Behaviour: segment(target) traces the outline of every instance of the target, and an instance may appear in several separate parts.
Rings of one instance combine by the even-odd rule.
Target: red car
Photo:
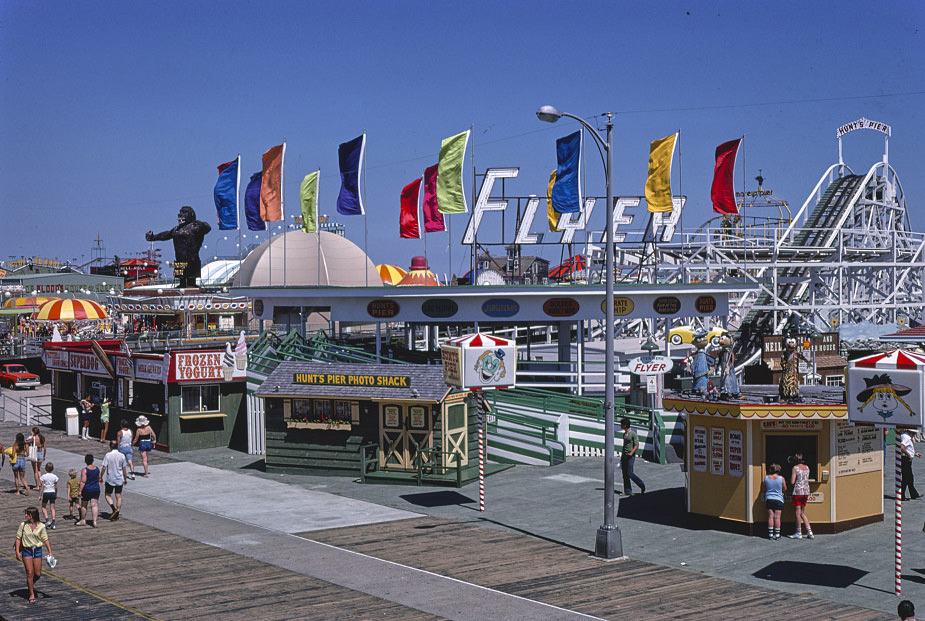
[[[38,375],[29,372],[23,364],[4,364],[0,366],[0,385],[12,388],[23,388],[27,387],[33,389],[40,384],[40,379]]]

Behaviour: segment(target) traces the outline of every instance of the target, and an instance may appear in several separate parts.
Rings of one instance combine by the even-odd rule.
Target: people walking
[[[768,513],[768,538],[771,540],[781,540],[781,535],[780,520],[783,507],[784,493],[786,490],[786,483],[783,477],[780,476],[781,466],[776,463],[770,463],[767,468],[767,474],[763,481],[764,494],[765,502]]]
[[[149,473],[148,460],[148,455],[153,448],[156,439],[156,435],[150,425],[149,421],[146,416],[140,415],[136,420],[136,426],[135,443],[138,447],[141,454],[144,471],[144,477],[148,477]]]
[[[31,506],[24,510],[24,520],[19,526],[16,537],[15,546],[16,558],[23,563],[26,573],[29,603],[35,603],[36,599],[34,585],[41,577],[43,546],[47,547],[49,558],[52,558],[52,550],[45,526],[39,520],[38,508]]]
[[[29,495],[29,487],[26,481],[25,474],[27,453],[27,449],[23,433],[17,433],[16,438],[11,447],[10,456],[14,478],[14,485],[16,494]],[[21,483],[24,490],[20,491],[20,483]]]
[[[133,461],[132,463],[133,453],[132,445],[133,443],[133,434],[126,419],[122,419],[120,424],[121,428],[117,435],[118,449],[125,457],[129,467],[129,478],[135,480]]]
[[[118,449],[117,441],[110,441],[110,450],[103,458],[101,473],[104,483],[105,499],[111,508],[110,520],[115,522],[119,519],[122,503],[122,493],[127,475],[125,457]]]
[[[796,523],[796,532],[788,537],[800,540],[803,536],[801,531],[804,524],[807,532],[805,536],[808,539],[814,539],[809,519],[806,514],[806,505],[809,493],[809,468],[803,462],[803,454],[797,451],[792,458],[793,466],[791,474],[792,496],[792,505],[795,511]]]
[[[42,466],[46,451],[46,439],[39,427],[33,427],[31,435],[26,440],[26,444],[34,447],[34,459],[30,459],[32,465],[35,483],[35,490],[38,491],[41,489],[40,484],[40,479],[42,475]]]
[[[68,472],[67,490],[69,503],[68,508],[68,518],[74,517],[74,509],[77,509],[77,518],[79,518],[80,490],[80,481],[77,477],[78,473],[77,470],[72,468]]]
[[[57,495],[58,476],[54,474],[54,463],[48,462],[45,466],[46,473],[41,476],[41,481],[43,489],[41,505],[43,517],[46,525],[53,530],[56,528],[56,516],[55,503]],[[51,519],[49,520],[47,507],[50,503],[51,509]]]
[[[89,511],[93,516],[92,525],[95,528],[98,522],[98,500],[100,492],[100,470],[93,464],[94,458],[92,454],[85,455],[85,462],[86,466],[82,469],[80,479],[80,486],[81,502],[79,519],[74,525],[83,526],[87,525],[87,515]]]
[[[921,454],[915,451],[914,442],[915,430],[904,429],[900,437],[901,463],[901,500],[917,499],[921,496],[917,491],[914,485],[914,476],[912,468],[912,462],[914,458],[921,457]],[[905,493],[909,489],[909,496]]]
[[[628,496],[632,495],[631,480],[640,488],[640,493],[644,494],[647,489],[642,479],[634,473],[634,464],[635,458],[639,445],[638,437],[635,431],[631,430],[630,420],[627,418],[622,418],[620,424],[623,432],[623,448],[621,456],[621,469],[623,473],[624,494]]]

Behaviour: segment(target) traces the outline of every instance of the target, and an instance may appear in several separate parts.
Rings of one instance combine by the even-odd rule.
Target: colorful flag
[[[550,175],[547,190],[547,217],[550,232],[561,232],[561,230],[556,227],[560,216],[560,214],[554,210],[552,200],[552,193],[556,177],[557,171],[554,170]]]
[[[260,216],[263,221],[268,222],[279,221],[283,219],[282,208],[282,177],[285,143],[272,147],[263,154],[262,161],[263,166],[260,196]]]
[[[437,197],[438,164],[436,164],[425,169],[424,178],[424,188],[422,210],[425,232],[440,232],[446,230],[443,215],[439,209]]]
[[[715,160],[714,177],[711,189],[711,196],[714,212],[726,215],[738,215],[738,210],[735,199],[733,184],[733,176],[736,158],[741,139],[737,139],[720,144],[715,151]]]
[[[365,133],[350,141],[339,145],[338,151],[340,174],[342,183],[336,206],[338,213],[344,215],[366,215],[360,195],[359,188],[365,149]]]
[[[252,175],[245,191],[245,213],[248,229],[252,231],[258,231],[267,229],[265,223],[260,216],[260,206],[261,182],[262,172],[257,172]]]
[[[652,212],[673,212],[673,207],[670,183],[671,169],[675,144],[678,134],[676,133],[665,138],[653,141],[650,146],[649,175],[645,185],[645,193],[647,204],[647,211]]]
[[[580,213],[581,209],[580,174],[580,166],[582,143],[582,132],[578,131],[556,141],[557,159],[557,171],[551,197],[554,210],[559,213]]]
[[[240,178],[239,173],[239,165],[240,155],[235,160],[218,165],[219,176],[214,188],[214,200],[217,211],[219,230],[234,230],[238,228],[238,214],[237,207]]]
[[[467,209],[463,187],[463,162],[469,136],[469,130],[443,140],[440,151],[438,165],[438,173],[436,185],[436,193],[439,210],[441,214],[466,213]]]
[[[401,207],[400,218],[400,237],[405,238],[421,238],[418,215],[419,205],[420,188],[423,178],[418,178],[404,187],[401,193],[400,202]]]
[[[317,231],[317,215],[319,179],[319,171],[315,171],[305,176],[300,187],[300,198],[302,217],[302,228],[305,233],[313,233]]]

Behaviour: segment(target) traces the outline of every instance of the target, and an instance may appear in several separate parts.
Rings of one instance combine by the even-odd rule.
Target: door
[[[380,407],[380,467],[384,469],[403,470],[416,470],[416,459],[418,452],[432,447],[433,432],[431,406],[426,405],[383,404]],[[430,459],[425,454],[423,458]]]
[[[451,468],[456,466],[455,454],[460,456],[460,466],[468,466],[468,447],[467,406],[464,400],[446,406],[446,413],[443,419],[442,437],[444,438],[443,456],[444,460],[443,467]]]

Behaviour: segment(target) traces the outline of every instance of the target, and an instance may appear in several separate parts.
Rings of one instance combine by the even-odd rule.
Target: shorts
[[[85,422],[89,422],[91,414],[89,411],[82,411],[80,417],[81,420]]]
[[[101,415],[100,419],[101,423],[108,423],[109,421],[109,416],[105,416]]]
[[[88,501],[94,499],[98,499],[100,495],[100,491],[98,487],[94,490],[90,490],[84,489],[81,493],[81,500]]]
[[[153,447],[153,442],[150,440],[139,440],[139,452],[150,452]]]
[[[126,457],[126,460],[131,461],[133,456],[133,451],[131,446],[119,446],[118,450]]]
[[[42,559],[42,547],[34,547],[36,548],[22,546],[21,549],[21,554],[23,558],[35,558]]]
[[[797,507],[795,506],[805,507],[807,503],[808,495],[792,495],[792,506]]]
[[[75,495],[73,496],[69,496],[69,502],[73,503],[77,503],[80,501],[80,497],[79,495]]]
[[[15,461],[12,466],[13,471],[20,471],[25,472],[25,466],[26,460],[22,457],[17,457]]]
[[[112,493],[121,494],[123,489],[123,484],[113,485],[107,482],[103,485],[105,485],[105,492],[107,495]]]
[[[54,504],[56,500],[56,492],[44,492],[42,496],[42,504],[50,503]]]
[[[37,449],[36,454],[36,462],[40,462],[44,461],[45,454],[44,453],[44,449]]]
[[[783,502],[779,500],[766,500],[766,506],[768,510],[783,510]]]

